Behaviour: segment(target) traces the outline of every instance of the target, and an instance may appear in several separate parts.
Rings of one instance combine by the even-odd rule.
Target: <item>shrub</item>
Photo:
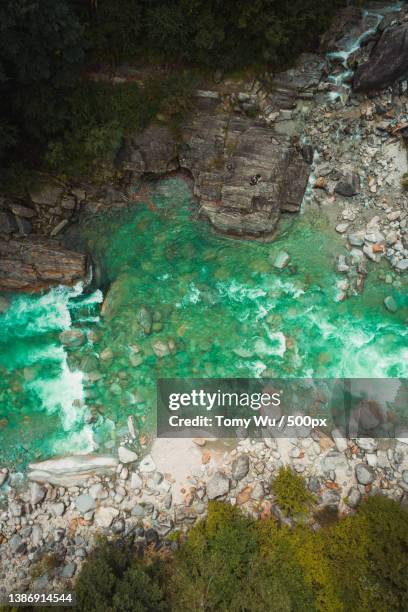
[[[304,587],[302,570],[289,553],[284,537],[275,539],[279,532],[278,528],[272,522],[268,522],[269,531],[263,523],[257,524],[242,515],[238,508],[218,502],[210,502],[206,519],[194,527],[189,533],[186,541],[179,549],[170,584],[171,600],[171,609],[177,611],[213,610],[230,612],[269,610],[273,601],[273,610],[277,612],[305,612],[314,609],[311,589]],[[264,547],[263,544],[273,531],[273,536]]]
[[[314,501],[314,497],[307,489],[304,479],[293,471],[290,467],[282,467],[275,478],[272,482],[272,491],[275,495],[277,504],[286,516],[306,513],[310,508]]]
[[[76,609],[86,612],[109,610],[113,612],[158,612],[168,610],[164,597],[164,566],[162,561],[156,556],[150,558],[148,562],[143,562],[136,554],[131,542],[109,542],[102,539],[82,568],[75,586],[77,601]]]

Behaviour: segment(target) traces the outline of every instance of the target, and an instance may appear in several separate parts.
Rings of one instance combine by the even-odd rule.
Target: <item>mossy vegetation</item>
[[[314,502],[314,497],[311,492],[307,489],[304,479],[289,467],[282,467],[272,482],[271,487],[277,503],[279,507],[286,516],[302,514],[306,514]]]

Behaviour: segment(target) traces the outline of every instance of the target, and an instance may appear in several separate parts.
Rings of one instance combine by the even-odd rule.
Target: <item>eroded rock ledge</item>
[[[221,100],[216,92],[198,92],[196,108],[182,126],[179,139],[165,126],[152,126],[143,132],[128,137],[121,153],[121,161],[125,170],[137,178],[147,175],[159,176],[177,169],[188,170],[194,179],[194,193],[199,202],[201,216],[207,218],[216,229],[222,232],[251,237],[270,236],[274,234],[281,212],[297,212],[300,208],[309,178],[310,166],[288,136],[277,133],[263,121],[243,115],[230,114],[223,110]]]
[[[22,238],[0,239],[0,291],[21,291],[34,292],[49,288],[50,286],[59,284],[70,285],[85,278],[87,271],[87,256],[64,248],[55,241],[31,237]]]

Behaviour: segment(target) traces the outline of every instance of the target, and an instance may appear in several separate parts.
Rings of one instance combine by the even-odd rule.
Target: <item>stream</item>
[[[344,302],[337,301],[335,259],[346,247],[325,216],[303,206],[301,216],[282,221],[278,239],[272,243],[238,240],[216,234],[207,224],[196,219],[197,206],[186,183],[181,178],[170,178],[153,185],[148,203],[130,202],[127,207],[83,219],[76,233],[76,246],[87,249],[103,270],[104,286],[89,290],[80,284],[73,288],[57,287],[42,295],[8,295],[9,307],[0,317],[0,464],[22,469],[31,461],[69,452],[111,452],[127,429],[127,417],[132,414],[140,431],[152,432],[155,424],[155,393],[157,377],[408,377],[408,350],[406,320],[406,283],[390,287],[381,280],[388,264],[371,265],[364,292]],[[350,79],[346,60],[378,25],[378,14],[365,11],[367,30],[355,40],[344,40],[344,48],[330,58],[337,67],[330,81],[342,92]],[[87,336],[82,345],[68,349],[59,340],[61,332],[79,328]],[[290,254],[290,264],[282,271],[273,266],[277,256],[282,250]],[[383,300],[391,292],[399,308],[395,314],[384,309]]]

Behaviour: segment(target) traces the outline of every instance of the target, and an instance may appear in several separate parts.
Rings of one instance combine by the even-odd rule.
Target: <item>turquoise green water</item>
[[[148,204],[136,203],[82,222],[79,240],[102,266],[108,290],[104,297],[99,290],[85,294],[80,289],[57,288],[42,296],[14,296],[7,312],[0,316],[0,462],[14,462],[21,466],[31,459],[69,451],[109,450],[126,430],[127,415],[134,415],[140,429],[149,431],[154,423],[156,377],[190,376],[201,377],[295,376],[406,377],[408,373],[407,314],[406,286],[397,281],[390,285],[377,278],[384,273],[378,266],[371,270],[364,293],[342,303],[336,302],[338,276],[334,272],[336,255],[344,251],[344,242],[329,228],[325,219],[308,212],[282,227],[279,239],[270,245],[218,236],[206,223],[195,219],[197,208],[184,181],[172,178],[156,186]],[[77,350],[65,351],[58,338],[60,331],[77,326],[87,333],[87,342]],[[292,256],[289,267],[279,273],[271,263],[282,248]],[[392,294],[400,307],[395,315],[387,312],[383,305],[384,296]],[[158,358],[153,347],[160,340],[168,347],[168,354]]]

